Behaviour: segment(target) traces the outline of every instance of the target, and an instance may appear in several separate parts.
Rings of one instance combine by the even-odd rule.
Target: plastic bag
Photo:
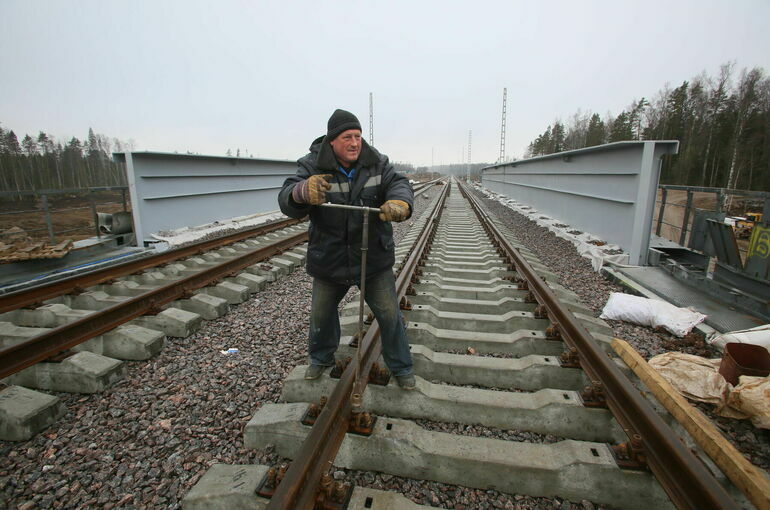
[[[622,293],[612,293],[599,317],[603,319],[620,320],[654,328],[660,326],[676,336],[682,337],[689,333],[695,326],[705,320],[706,315],[684,308],[680,308],[666,302],[655,299],[650,299]]]
[[[699,356],[676,352],[669,352],[651,358],[648,363],[681,394],[688,399],[715,405],[714,412],[721,416],[736,419],[744,419],[753,415],[729,404],[732,387],[718,371],[721,360],[717,359],[710,360]]]
[[[729,390],[729,383],[717,372],[721,359],[710,360],[694,355],[676,352],[668,352],[663,354],[655,356],[649,360],[648,364],[658,372],[680,393],[688,399],[714,404],[720,407],[725,404]]]
[[[763,325],[751,329],[734,331],[721,334],[716,334],[708,338],[707,342],[723,351],[725,345],[732,342],[739,343],[743,343],[762,346],[770,352],[770,325]]]
[[[770,377],[763,377],[741,376],[738,385],[730,392],[728,400],[728,405],[750,416],[753,425],[758,428],[770,429]]]

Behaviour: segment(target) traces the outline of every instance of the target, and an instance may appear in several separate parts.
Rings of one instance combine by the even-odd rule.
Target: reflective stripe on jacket
[[[286,179],[278,198],[280,208],[283,213],[292,218],[301,218],[310,214],[309,242],[306,267],[310,275],[339,283],[354,284],[359,282],[361,266],[362,212],[298,204],[292,198],[293,187],[299,182],[314,174],[332,174],[331,189],[326,193],[327,201],[334,203],[378,207],[388,200],[401,200],[409,204],[411,216],[413,205],[413,191],[408,179],[394,170],[387,157],[381,154],[362,139],[362,149],[356,165],[356,174],[351,182],[339,169],[331,147],[324,137],[319,137],[312,143],[309,154],[298,160],[298,169],[295,175]],[[392,268],[395,258],[391,223],[380,220],[377,214],[370,214],[367,262],[367,276]]]

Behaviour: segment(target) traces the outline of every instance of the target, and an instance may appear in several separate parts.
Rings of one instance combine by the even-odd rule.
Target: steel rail
[[[306,220],[293,219],[289,218],[257,226],[251,229],[241,231],[213,239],[191,244],[183,247],[144,257],[140,259],[112,265],[72,277],[63,279],[26,289],[0,295],[0,313],[4,313],[48,300],[71,292],[77,288],[86,288],[108,282],[112,279],[130,274],[183,258],[195,255],[201,252],[241,241],[248,238],[282,229]],[[421,192],[435,183],[431,182],[417,188],[414,192]]]
[[[330,468],[348,429],[351,410],[350,396],[354,393],[362,395],[366,387],[369,371],[381,352],[381,343],[379,339],[379,328],[376,319],[361,340],[362,368],[357,381],[355,377],[355,363],[350,363],[342,374],[327,402],[268,504],[267,510],[277,510],[312,509],[316,501],[322,475]],[[395,284],[399,301],[405,295],[413,275],[419,264],[424,251],[429,244],[443,208],[449,186],[445,186],[435,204],[419,238],[399,273]]]
[[[610,410],[630,439],[636,435],[640,436],[644,446],[644,452],[651,470],[673,502],[678,508],[699,509],[738,509],[738,505],[700,461],[687,448],[607,355],[568,309],[561,304],[554,293],[510,243],[494,223],[477,198],[468,193],[464,186],[460,186],[491,238],[497,242],[514,265],[518,275],[526,281],[530,290],[547,310],[549,319],[558,326],[560,334],[568,345],[577,349],[582,367],[593,381],[600,381]]]
[[[55,355],[89,339],[106,332],[134,318],[150,312],[157,311],[159,307],[182,297],[188,292],[204,287],[215,281],[229,276],[238,271],[308,240],[308,232],[301,232],[259,249],[239,256],[212,267],[180,279],[94,313],[68,324],[60,326],[28,340],[0,351],[0,379],[12,374]]]
[[[183,247],[144,257],[140,259],[110,266],[70,278],[59,280],[43,285],[2,295],[0,299],[0,313],[6,312],[45,301],[72,292],[76,287],[85,288],[104,283],[118,277],[127,275],[219,247],[234,243],[248,238],[282,229],[301,222],[303,220],[287,219],[257,226],[257,227],[209,240],[202,241]]]

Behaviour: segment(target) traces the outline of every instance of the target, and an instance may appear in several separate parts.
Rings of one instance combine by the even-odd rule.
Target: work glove
[[[319,205],[326,202],[326,191],[331,190],[331,185],[327,181],[332,178],[332,174],[315,174],[295,185],[292,191],[292,198],[299,204]]]
[[[380,220],[398,222],[403,221],[408,217],[410,210],[409,206],[406,202],[399,200],[387,200],[380,208],[381,211],[379,215]]]

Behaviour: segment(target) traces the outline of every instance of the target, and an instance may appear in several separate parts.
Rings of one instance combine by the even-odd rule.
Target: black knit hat
[[[347,130],[354,129],[362,130],[360,122],[355,115],[347,111],[340,109],[336,109],[329,119],[327,125],[327,133],[326,137],[328,141],[335,139],[338,135]]]

